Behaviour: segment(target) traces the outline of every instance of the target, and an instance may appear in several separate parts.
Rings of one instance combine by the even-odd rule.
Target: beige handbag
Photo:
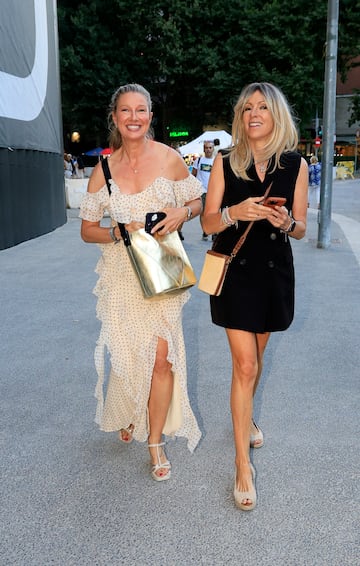
[[[254,223],[254,220],[248,224],[246,229],[235,245],[230,255],[219,253],[213,250],[207,250],[201,274],[199,279],[198,288],[204,292],[214,296],[219,296],[221,293],[227,272],[230,264],[244,243],[248,234]],[[272,184],[271,182],[265,193],[263,198],[265,199],[271,188]]]
[[[221,294],[227,271],[231,262],[243,244],[254,222],[251,222],[244,233],[238,241],[236,245],[233,249],[230,255],[219,253],[213,250],[208,250],[206,253],[205,259],[201,274],[199,279],[198,288],[202,291],[211,295],[218,296]]]
[[[124,224],[118,223],[121,235],[127,250],[129,257],[139,281],[145,298],[158,297],[181,292],[195,285],[197,280],[189,259],[182,244],[177,231],[161,236],[156,234],[152,235],[146,232],[143,228],[129,233],[125,228]]]

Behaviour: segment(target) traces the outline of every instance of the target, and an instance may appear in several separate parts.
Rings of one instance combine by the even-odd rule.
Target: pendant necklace
[[[261,173],[265,173],[267,169],[268,163],[268,161],[262,162],[255,162],[256,166],[257,164],[260,172]]]
[[[139,173],[138,172],[138,169],[133,168],[129,160],[129,166],[134,173],[135,174]]]
[[[132,167],[129,156],[126,150],[124,148],[123,150],[126,155],[128,159],[128,164],[130,168],[133,172],[135,174],[137,174],[139,170],[140,169]]]

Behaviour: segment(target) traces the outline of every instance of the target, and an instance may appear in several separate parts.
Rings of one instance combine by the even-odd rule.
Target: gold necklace
[[[139,173],[138,172],[138,169],[132,167],[131,162],[130,164],[130,159],[128,164],[131,169],[134,173],[135,174]]]
[[[140,169],[132,167],[130,160],[130,158],[126,150],[125,149],[124,147],[123,150],[126,155],[128,159],[128,165],[135,175],[136,174],[140,171],[138,170]]]

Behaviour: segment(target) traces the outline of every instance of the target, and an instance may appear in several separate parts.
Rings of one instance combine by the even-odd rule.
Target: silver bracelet
[[[221,219],[222,223],[228,226],[238,225],[237,224],[237,220],[232,220],[230,216],[228,207],[224,207],[221,213]]]
[[[190,206],[185,206],[183,207],[187,209],[187,214],[185,220],[186,221],[187,221],[191,220],[192,216],[192,210]]]
[[[120,242],[122,240],[118,238],[117,238],[115,234],[115,230],[116,226],[114,226],[110,228],[109,233],[112,240],[116,243]]]
[[[293,219],[290,217],[289,216],[290,220],[290,223],[288,227],[289,228],[280,228],[280,232],[287,234],[290,230],[290,227],[291,229],[293,223]]]

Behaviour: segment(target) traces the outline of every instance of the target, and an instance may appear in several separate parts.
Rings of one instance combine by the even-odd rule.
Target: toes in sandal
[[[237,507],[244,511],[249,511],[255,508],[257,499],[256,489],[254,484],[255,482],[255,470],[250,463],[250,468],[252,481],[250,489],[247,491],[241,491],[237,489],[237,474],[235,470],[235,476],[234,495],[235,503]]]
[[[257,431],[255,434],[250,434],[250,446],[253,448],[258,448],[262,447],[264,443],[264,439],[263,434],[261,430],[255,422],[254,420],[252,421],[253,425]]]
[[[166,443],[164,442],[157,444],[148,444],[148,448],[156,448],[156,463],[151,462],[152,467],[151,474],[152,478],[156,481],[162,481],[170,479],[171,473],[171,464],[167,459],[163,447]],[[161,460],[162,456],[166,458],[165,462]]]
[[[119,440],[126,444],[130,444],[133,440],[134,425],[130,424],[127,428],[121,428],[118,434]]]

